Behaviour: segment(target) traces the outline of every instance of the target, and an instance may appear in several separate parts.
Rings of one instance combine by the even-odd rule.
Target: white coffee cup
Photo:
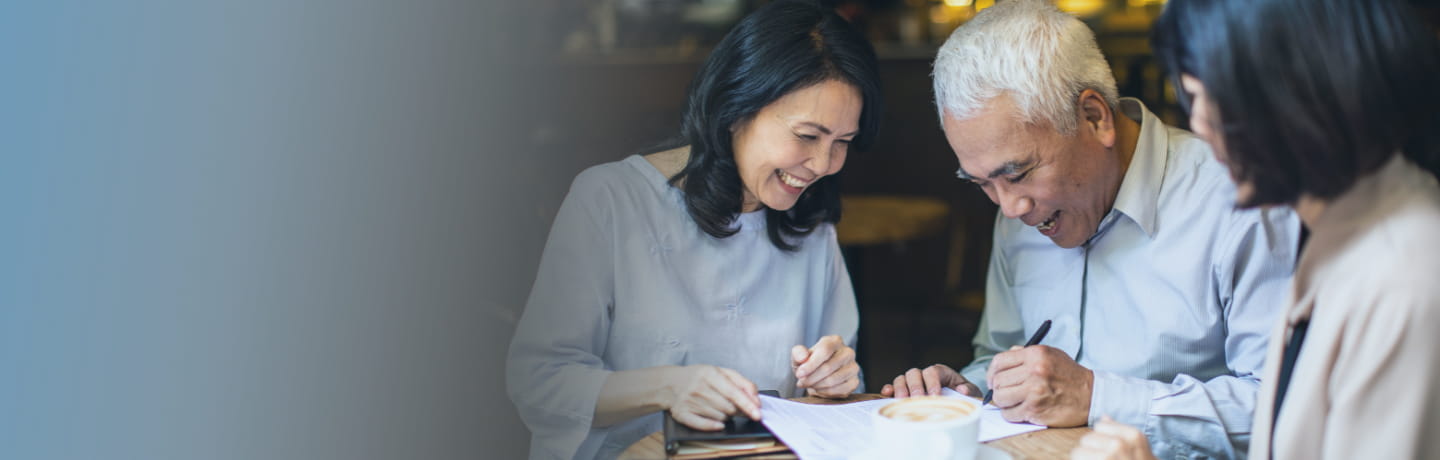
[[[979,448],[979,422],[981,410],[976,404],[964,400],[935,396],[921,396],[901,399],[881,407],[871,414],[874,439],[871,452],[884,453],[890,458],[941,459],[951,460],[974,460]]]

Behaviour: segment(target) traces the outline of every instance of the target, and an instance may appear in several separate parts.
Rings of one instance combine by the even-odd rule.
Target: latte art
[[[874,444],[870,455],[861,457],[872,460],[887,460],[895,458],[907,458],[945,460],[975,460],[979,447],[978,439],[981,411],[977,401],[937,396],[921,396],[895,400],[871,412]]]
[[[935,396],[922,396],[903,399],[887,405],[880,409],[880,415],[895,420],[911,422],[939,422],[959,419],[967,417],[974,413],[976,408],[971,402]]]

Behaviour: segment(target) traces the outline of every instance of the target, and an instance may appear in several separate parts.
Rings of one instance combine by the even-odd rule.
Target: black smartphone
[[[716,431],[707,431],[695,430],[676,421],[667,409],[664,413],[663,432],[665,440],[666,453],[674,455],[678,450],[681,442],[690,441],[702,441],[747,438],[772,438],[773,434],[760,422],[752,420],[743,415],[736,415],[727,420],[723,429]],[[778,390],[762,390],[760,394],[779,398]]]

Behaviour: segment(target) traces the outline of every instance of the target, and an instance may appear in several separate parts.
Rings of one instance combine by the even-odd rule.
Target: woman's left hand
[[[1079,444],[1071,453],[1071,460],[1089,460],[1093,459],[1116,460],[1155,460],[1145,436],[1136,428],[1115,421],[1106,416],[1093,426],[1093,431],[1082,438]]]
[[[797,387],[807,389],[807,394],[825,398],[846,398],[859,386],[859,367],[855,360],[855,353],[837,334],[821,338],[814,346],[807,349],[801,345],[797,345],[792,348],[792,369],[797,379]]]

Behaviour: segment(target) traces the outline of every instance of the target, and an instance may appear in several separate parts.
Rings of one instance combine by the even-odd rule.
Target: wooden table
[[[1091,431],[1087,426],[1074,428],[1052,428],[999,439],[985,444],[1005,451],[1018,460],[1064,459],[1069,457],[1071,451],[1085,434]],[[621,460],[665,459],[663,433],[657,432],[638,441],[619,456]],[[810,397],[794,398],[795,401],[813,404],[840,404],[881,398],[879,394],[868,393],[855,395],[845,400],[833,400]],[[792,453],[785,454],[744,457],[748,459],[796,459]]]

